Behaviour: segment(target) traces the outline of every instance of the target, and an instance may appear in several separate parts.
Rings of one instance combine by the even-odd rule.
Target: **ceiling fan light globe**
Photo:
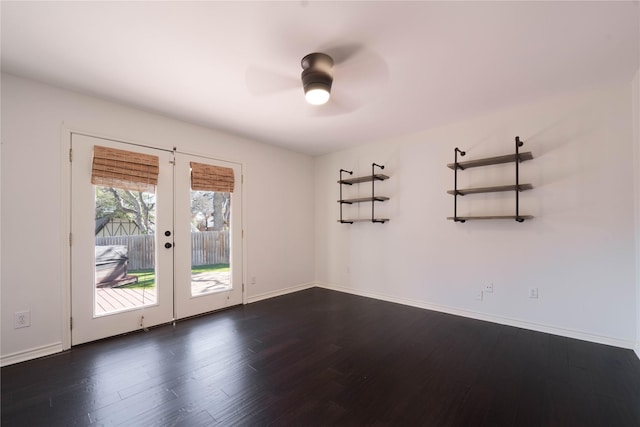
[[[322,53],[312,53],[304,57],[301,62],[303,70],[301,76],[306,99],[309,104],[316,105],[320,105],[324,104],[329,100],[331,88],[333,80],[333,61],[331,57]]]
[[[314,105],[320,105],[324,104],[328,101],[330,97],[330,93],[326,88],[322,87],[315,87],[313,88],[308,88],[305,93],[305,97],[308,103]]]

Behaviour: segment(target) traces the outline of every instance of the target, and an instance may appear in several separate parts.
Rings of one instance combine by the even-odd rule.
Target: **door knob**
[[[172,243],[167,242],[164,246],[168,249],[172,247]]]

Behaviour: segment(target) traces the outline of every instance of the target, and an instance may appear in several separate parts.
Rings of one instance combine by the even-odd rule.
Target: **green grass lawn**
[[[128,275],[138,276],[138,282],[133,284],[123,286],[120,288],[137,288],[141,289],[145,288],[147,289],[155,287],[155,270],[151,269],[143,270],[128,271]],[[214,265],[210,265],[192,266],[192,274],[206,272],[229,272],[229,264],[216,264]]]
[[[216,264],[214,265],[210,265],[192,266],[192,274],[196,273],[207,272],[217,271],[218,272],[228,272],[229,270],[229,264]]]

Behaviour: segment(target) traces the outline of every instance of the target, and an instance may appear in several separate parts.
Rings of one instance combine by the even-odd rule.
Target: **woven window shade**
[[[229,168],[191,162],[191,190],[196,191],[229,192],[233,192],[234,186],[234,173],[233,169]]]
[[[91,182],[95,185],[118,188],[127,190],[149,192],[154,193],[158,181],[159,161],[158,156],[144,154],[99,146],[94,146],[94,151]]]

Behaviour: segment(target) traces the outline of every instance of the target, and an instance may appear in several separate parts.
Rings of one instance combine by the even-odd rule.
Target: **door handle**
[[[168,242],[163,246],[168,249],[172,247],[172,243]]]

